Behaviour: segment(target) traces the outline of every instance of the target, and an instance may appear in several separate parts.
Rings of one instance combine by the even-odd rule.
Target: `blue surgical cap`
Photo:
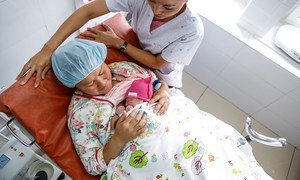
[[[101,65],[102,65],[106,57],[107,52],[107,48],[104,44],[88,40],[78,39],[74,39],[59,48],[53,53],[52,58],[52,67],[54,72],[56,76],[62,83],[68,87],[73,88],[81,81],[85,78],[93,71]]]

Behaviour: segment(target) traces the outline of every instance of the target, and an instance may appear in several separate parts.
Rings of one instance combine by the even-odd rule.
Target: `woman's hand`
[[[34,87],[38,87],[40,83],[41,79],[44,79],[46,74],[51,67],[51,56],[53,52],[45,45],[42,49],[29,60],[23,67],[21,71],[17,77],[17,79],[22,78],[24,79],[20,82],[20,85],[23,85],[27,83],[27,82],[36,71],[36,78]]]
[[[108,47],[113,47],[118,49],[121,45],[123,42],[123,40],[118,37],[114,32],[112,28],[111,28],[107,25],[103,23],[101,24],[105,29],[107,31],[100,31],[95,28],[88,28],[88,32],[83,34],[82,35],[86,37],[90,38],[95,41],[103,43]]]
[[[131,140],[135,138],[143,132],[145,131],[147,122],[146,120],[146,116],[143,111],[133,110],[126,118],[126,113],[124,112],[117,122],[116,125],[115,132],[113,136],[113,138],[119,142],[119,143],[124,145]]]
[[[104,147],[103,152],[103,157],[106,164],[108,165],[111,160],[116,158],[120,153],[126,143],[135,138],[143,132],[145,131],[147,122],[146,120],[146,116],[145,114],[144,116],[143,111],[134,110],[136,111],[132,111],[126,118],[126,113],[123,113],[122,115],[117,121],[114,135],[112,137]]]
[[[168,86],[163,80],[161,86],[154,94],[152,98],[148,103],[148,104],[152,104],[156,102],[158,102],[157,103],[153,111],[158,115],[162,115],[165,114],[168,109],[169,105],[169,91],[170,91]]]

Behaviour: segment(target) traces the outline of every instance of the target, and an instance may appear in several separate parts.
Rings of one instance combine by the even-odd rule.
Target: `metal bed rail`
[[[17,118],[14,117],[12,118],[8,121],[6,123],[6,127],[13,136],[22,144],[27,147],[28,147],[34,144],[35,142],[35,140],[30,141],[32,142],[27,142],[21,138],[21,137],[16,134],[11,126],[12,122]]]
[[[245,130],[248,135],[245,137],[248,142],[252,141],[256,141],[262,144],[269,145],[267,146],[281,147],[285,146],[287,144],[287,140],[284,138],[276,138],[268,137],[257,132],[252,129],[251,122],[251,120],[248,116],[245,125]]]
[[[2,120],[5,122],[3,126],[1,126],[0,131],[3,131],[4,129],[4,128],[8,130],[8,132],[12,135],[22,144],[27,147],[32,146],[35,142],[35,141],[34,137],[27,132],[14,116],[9,116],[4,113],[0,112],[0,120]],[[19,129],[21,128],[22,130]],[[0,135],[1,137],[1,133]],[[25,140],[26,139],[28,140]]]

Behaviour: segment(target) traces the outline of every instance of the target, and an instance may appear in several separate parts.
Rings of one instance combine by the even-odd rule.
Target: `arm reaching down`
[[[38,87],[40,82],[45,76],[47,72],[51,66],[51,58],[52,54],[56,49],[64,40],[81,27],[89,20],[102,15],[108,13],[109,11],[106,5],[105,0],[96,0],[82,7],[77,10],[64,22],[50,39],[46,43],[43,48],[26,63],[17,77],[16,79],[23,78],[20,84],[22,85],[26,84],[29,79],[36,73],[35,87]]]
[[[161,68],[169,64],[169,62],[162,58],[163,57],[159,54],[155,55],[149,52],[142,49],[140,49],[128,43],[124,52],[126,53],[134,59],[150,68],[157,69]],[[116,49],[120,49],[120,48],[123,44],[125,41],[116,35],[111,27],[103,23],[102,26],[107,30],[105,31],[100,31],[95,28],[88,28],[89,31],[84,34],[83,35],[94,40],[95,41],[100,42],[106,44],[106,46],[115,48]]]

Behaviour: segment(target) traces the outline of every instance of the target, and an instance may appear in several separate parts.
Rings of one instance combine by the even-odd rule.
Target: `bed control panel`
[[[30,179],[51,180],[64,179],[64,174],[61,170],[54,165],[37,154],[30,148],[23,145],[18,140],[11,136],[6,138],[5,144],[0,147],[0,179],[3,180],[12,180],[10,179],[19,180]]]

